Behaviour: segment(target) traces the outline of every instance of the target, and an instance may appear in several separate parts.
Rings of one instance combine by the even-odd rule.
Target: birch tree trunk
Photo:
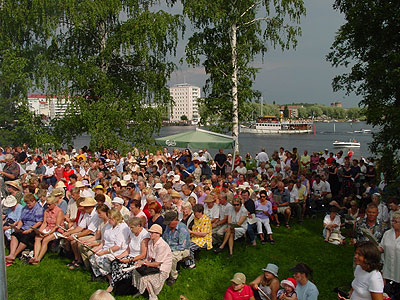
[[[239,131],[238,105],[238,77],[237,54],[237,24],[232,24],[231,29],[231,39],[232,61],[232,70],[233,68],[232,77],[232,120],[233,124],[232,129],[232,135],[235,140],[235,147],[234,151],[235,153],[239,151],[239,145],[238,141]]]

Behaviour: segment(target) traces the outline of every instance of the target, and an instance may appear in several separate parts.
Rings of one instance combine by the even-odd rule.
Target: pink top
[[[56,226],[57,216],[58,212],[63,210],[59,207],[57,206],[52,210],[47,209],[46,212],[46,220],[47,226],[45,229],[46,231],[50,231],[51,230]],[[59,227],[56,231],[61,233],[62,231]]]

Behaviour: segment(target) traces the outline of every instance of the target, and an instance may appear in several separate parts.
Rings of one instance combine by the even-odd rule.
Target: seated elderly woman
[[[248,213],[244,206],[243,207],[239,198],[233,198],[232,204],[234,209],[230,211],[228,218],[228,226],[226,229],[224,239],[222,243],[218,248],[213,251],[216,253],[218,253],[222,251],[228,242],[230,256],[233,255],[233,249],[234,241],[245,235],[247,228],[247,219]]]
[[[21,252],[27,247],[33,248],[35,233],[32,228],[38,228],[42,224],[43,218],[43,210],[41,206],[36,202],[36,197],[30,193],[25,195],[25,200],[26,206],[22,209],[21,218],[17,223],[12,234],[10,245],[10,251],[9,255],[5,257],[7,267],[8,266],[12,265],[17,255]]]
[[[323,221],[323,227],[324,225],[323,234],[326,242],[327,242],[338,245],[343,243],[343,240],[340,231],[341,222],[340,217],[338,214],[338,209],[335,205],[330,208],[330,214],[326,215]]]
[[[109,220],[108,221],[109,224],[105,226],[102,242],[97,247],[91,250],[96,253],[89,258],[94,277],[105,276],[111,281],[111,263],[115,258],[117,256],[124,252],[128,245],[129,239],[129,228],[123,220],[121,213],[116,209],[112,209],[108,211]]]
[[[116,259],[112,262],[111,267],[111,280],[110,285],[107,289],[108,293],[109,292],[113,291],[114,287],[121,282],[126,281],[132,282],[132,272],[124,272],[123,269],[131,267],[138,261],[146,258],[149,239],[150,239],[150,235],[147,230],[143,228],[143,223],[141,217],[134,217],[129,219],[128,223],[131,231],[129,237],[129,242],[128,246],[125,251],[115,257]]]
[[[52,196],[48,196],[46,201],[47,205],[47,209],[45,210],[43,218],[43,222],[39,229],[40,233],[36,233],[34,248],[34,257],[30,261],[31,264],[38,264],[41,260],[47,251],[48,245],[49,242],[58,238],[57,232],[61,233],[62,229],[58,226],[63,226],[64,218],[64,214],[62,209],[56,205],[59,203],[57,198]]]
[[[5,215],[2,216],[3,220],[2,219],[3,225],[3,230],[7,241],[11,241],[11,234],[13,230],[11,226],[16,226],[18,221],[20,220],[21,215],[23,207],[22,205],[18,204],[17,200],[14,196],[10,195],[6,197],[6,198],[2,203],[5,209]]]
[[[182,205],[182,217],[181,222],[185,224],[189,230],[191,230],[193,226],[194,222],[194,214],[192,210],[192,204],[191,204],[188,202],[190,201],[186,202]]]
[[[149,300],[158,300],[157,296],[161,291],[165,281],[168,277],[171,270],[172,262],[172,254],[169,245],[165,242],[161,236],[162,234],[162,230],[161,225],[155,224],[148,230],[150,233],[150,240],[148,244],[147,256],[145,260],[138,261],[136,265],[140,267],[133,271],[133,284],[138,290],[141,295],[146,291],[149,293]]]

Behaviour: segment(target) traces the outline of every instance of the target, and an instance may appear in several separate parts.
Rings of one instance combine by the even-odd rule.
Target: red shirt
[[[247,300],[254,296],[252,288],[248,285],[244,285],[242,290],[241,291],[237,291],[233,290],[233,288],[231,285],[226,291],[224,297],[225,300]]]

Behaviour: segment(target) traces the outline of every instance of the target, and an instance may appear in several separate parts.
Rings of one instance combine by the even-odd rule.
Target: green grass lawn
[[[299,262],[304,262],[313,268],[314,272],[313,281],[317,286],[320,292],[320,299],[337,299],[332,291],[335,286],[349,289],[353,276],[352,262],[353,252],[353,246],[336,246],[324,242],[322,236],[322,217],[315,220],[308,219],[301,225],[295,225],[289,230],[284,227],[280,228],[273,228],[276,245],[259,245],[255,247],[248,245],[241,241],[235,245],[233,258],[229,258],[227,250],[217,255],[210,251],[203,251],[197,264],[197,268],[193,270],[183,269],[175,285],[171,287],[165,285],[159,296],[160,300],[178,300],[180,295],[184,295],[191,300],[201,300],[222,299],[225,291],[234,273],[239,272],[245,273],[249,282],[262,273],[261,269],[269,263],[276,263],[279,267],[279,280],[292,276],[289,269]],[[108,285],[104,283],[91,282],[89,271],[69,271],[66,266],[69,261],[53,253],[46,255],[40,265],[34,266],[21,264],[19,260],[12,266],[7,268],[8,291],[10,300],[43,300],[47,299],[68,300],[88,299],[93,292],[98,289],[106,289]],[[116,299],[133,299],[130,295]]]

